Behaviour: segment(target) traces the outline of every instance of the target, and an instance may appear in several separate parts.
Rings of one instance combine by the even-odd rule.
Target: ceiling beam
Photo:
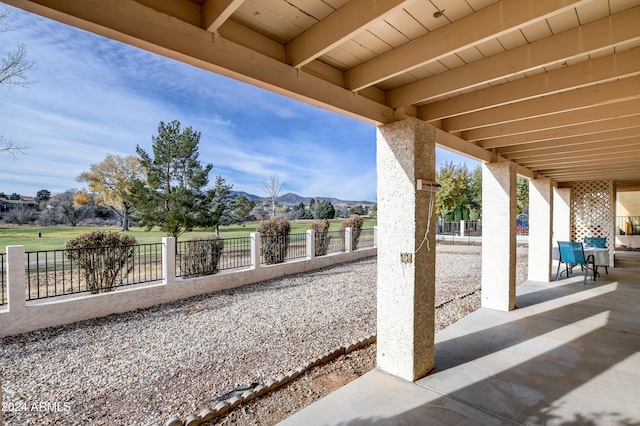
[[[345,73],[345,84],[348,89],[357,91],[418,67],[434,62],[443,57],[463,50],[469,47],[557,14],[586,2],[573,0],[537,0],[533,2],[522,0],[503,0],[449,24],[352,68]],[[413,102],[408,102],[399,106],[409,105]]]
[[[212,32],[217,31],[242,4],[245,0],[205,0],[201,7],[201,26],[206,30]]]
[[[310,74],[252,50],[222,37],[217,37],[202,28],[171,17],[132,0],[113,0],[70,2],[62,2],[58,0],[7,0],[8,3],[31,12],[177,60],[316,106],[376,125],[380,125],[394,121],[393,110],[379,103],[353,93]]]
[[[632,116],[619,118],[546,130],[507,136],[478,141],[478,145],[486,149],[497,148],[499,153],[522,152],[568,144],[568,141],[578,137],[586,137],[586,142],[589,136],[598,139],[602,133],[609,134],[609,132],[640,127],[640,115]]]
[[[628,79],[606,83],[534,99],[450,118],[442,121],[442,129],[455,132],[526,119],[586,108],[608,103],[612,103],[635,99],[640,99],[640,77],[634,77]]]
[[[571,168],[550,168],[538,171],[546,175],[547,176],[566,181],[567,179],[580,177],[593,176],[599,180],[612,178],[610,175],[615,174],[619,175],[624,174],[634,174],[637,178],[637,162],[629,161],[622,161],[614,168],[607,166],[600,166],[602,167],[593,166],[586,168],[583,166],[579,166]]]
[[[637,178],[637,167],[634,167],[634,163],[630,162],[626,162],[615,168],[616,169],[606,168],[583,168],[585,167],[570,169],[557,169],[541,170],[546,174],[565,181],[569,178],[574,178],[592,176],[597,180],[601,180],[606,179],[610,179],[614,178],[609,174],[613,173],[619,176],[623,174],[628,175],[634,174]]]
[[[438,120],[530,99],[547,95],[554,93],[587,86],[639,74],[638,64],[640,63],[640,47],[594,59],[502,84],[426,105],[419,108],[418,117],[425,121]]]
[[[462,132],[461,137],[466,140],[471,141],[477,141],[504,136],[515,135],[539,131],[546,129],[555,129],[572,126],[591,123],[595,123],[616,118],[628,117],[640,115],[640,99],[634,99],[634,100],[602,105],[584,109],[559,113],[552,115],[533,118],[524,118],[522,120],[474,129]]]
[[[436,145],[442,148],[471,158],[485,163],[489,163],[501,161],[511,161],[486,150],[485,150],[458,137],[442,130],[436,127]],[[516,166],[516,173],[531,179],[534,179],[539,176],[533,171],[521,165],[514,163]]]
[[[601,142],[594,142],[590,144],[581,145],[577,150],[575,146],[561,146],[544,150],[529,153],[507,154],[502,155],[503,157],[518,163],[530,165],[535,162],[548,161],[550,164],[559,158],[568,158],[570,162],[576,159],[602,155],[601,158],[606,158],[605,156],[609,154],[617,154],[637,151],[640,147],[640,134],[635,136],[617,140],[613,142],[605,144]]]
[[[526,167],[534,167],[542,164],[551,166],[559,164],[572,164],[584,161],[592,160],[596,162],[606,163],[609,160],[613,159],[615,160],[628,158],[632,153],[635,158],[640,151],[640,137],[636,137],[632,139],[628,139],[629,143],[622,145],[618,145],[614,151],[608,146],[604,146],[600,145],[600,147],[576,151],[552,153],[531,156],[516,160],[512,158],[506,157]]]
[[[136,0],[140,3],[153,9],[194,25],[199,27],[201,24],[201,6],[198,4],[190,0]]]
[[[381,0],[373,2],[369,0],[352,0],[286,44],[287,62],[294,67],[302,67],[348,40],[360,32],[366,30],[367,25],[402,6],[407,0]]]
[[[600,133],[596,135],[580,135],[572,138],[553,140],[521,145],[516,145],[512,147],[499,148],[495,150],[496,153],[510,159],[523,158],[533,156],[542,155],[545,153],[561,153],[569,151],[580,151],[594,147],[614,147],[624,145],[624,141],[629,139],[640,138],[640,128],[633,128]]]
[[[427,101],[444,95],[453,94],[465,89],[471,88],[507,78],[515,74],[523,73],[543,66],[550,65],[640,38],[640,6],[592,22],[521,46],[451,70],[389,91],[387,95],[387,104],[393,107]]]
[[[456,136],[446,132],[436,127],[436,144],[443,148],[482,162],[493,162],[497,161],[497,157],[491,152],[483,149]]]

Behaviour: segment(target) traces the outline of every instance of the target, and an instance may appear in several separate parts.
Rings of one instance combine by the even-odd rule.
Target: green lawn
[[[0,225],[0,252],[5,252],[5,247],[9,245],[24,245],[26,251],[42,251],[63,249],[66,241],[80,234],[98,229],[106,229],[119,231],[119,227],[107,227],[103,228],[87,227],[53,226],[54,227],[31,226]],[[160,242],[165,234],[157,229],[146,233],[142,228],[133,227],[127,234],[135,237],[139,244]],[[255,232],[258,223],[247,223],[246,226],[235,225],[221,228],[221,238],[229,238],[249,236],[249,232]],[[312,221],[296,221],[291,223],[291,234],[305,233],[307,228]],[[185,241],[196,236],[213,235],[212,231],[202,231],[189,232],[180,236],[178,240]],[[376,219],[366,219],[362,228],[371,228],[377,224]],[[332,220],[330,231],[339,230],[341,219]]]

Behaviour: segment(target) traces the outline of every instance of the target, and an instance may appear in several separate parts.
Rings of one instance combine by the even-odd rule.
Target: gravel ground
[[[173,413],[183,419],[215,404],[212,400],[239,385],[255,382],[264,383],[322,354],[376,333],[376,258],[370,258],[309,273],[290,276],[146,309],[0,339],[0,376],[2,380],[4,425],[141,425],[166,422]],[[375,364],[375,343],[306,372],[298,379],[247,404],[216,420],[217,424],[271,425],[370,370]],[[480,248],[471,246],[438,246],[436,307],[436,329],[440,330],[480,306]],[[518,283],[526,277],[526,253],[518,253]]]

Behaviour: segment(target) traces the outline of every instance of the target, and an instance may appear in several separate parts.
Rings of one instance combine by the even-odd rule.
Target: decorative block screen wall
[[[571,240],[576,241],[583,241],[585,237],[606,237],[609,250],[610,266],[614,264],[613,250],[615,246],[615,195],[613,181],[589,181],[587,182],[574,182],[571,186]]]

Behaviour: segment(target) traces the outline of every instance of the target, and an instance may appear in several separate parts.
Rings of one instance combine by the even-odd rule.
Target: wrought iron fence
[[[291,235],[281,236],[283,235],[261,235],[260,251],[261,251],[260,258],[262,264],[275,264],[284,262],[288,258],[289,242],[290,244]]]
[[[162,280],[162,242],[129,246],[26,252],[27,301],[79,293],[98,293],[110,291],[118,287]]]
[[[287,260],[303,258],[307,256],[307,233],[301,234],[289,234],[289,245],[286,256]]]
[[[332,231],[327,233],[329,238],[327,253],[331,253],[344,252],[345,250],[345,231]]]
[[[360,229],[360,233],[356,247],[357,249],[370,247],[374,247],[374,228],[368,228],[366,229]]]
[[[475,220],[473,221],[465,221],[464,224],[464,235],[473,236],[482,236],[482,230],[481,221]]]
[[[210,275],[214,274],[222,270],[237,269],[251,266],[251,245],[252,241],[251,237],[237,237],[239,238],[216,239],[204,239],[180,242],[177,243],[176,258],[176,277],[192,277]]]
[[[6,298],[7,292],[6,288],[5,265],[5,255],[4,253],[0,253],[0,305],[4,305],[6,302]]]

